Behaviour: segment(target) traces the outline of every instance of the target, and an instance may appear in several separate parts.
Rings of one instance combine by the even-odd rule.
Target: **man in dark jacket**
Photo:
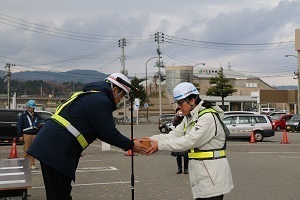
[[[34,158],[27,154],[27,152],[26,152],[31,145],[41,126],[42,119],[41,118],[38,114],[34,112],[35,108],[36,108],[36,104],[34,100],[29,100],[27,103],[27,107],[25,111],[20,116],[18,121],[17,130],[17,136],[18,134],[20,141],[24,142],[23,150],[24,154],[24,158],[28,158],[30,159],[31,169],[34,170],[39,169],[35,166],[35,162]]]
[[[120,133],[115,126],[112,113],[116,108],[116,104],[120,102],[121,98],[130,91],[129,87],[117,81],[118,76],[129,84],[130,83],[127,77],[120,73],[112,73],[106,80],[106,81],[88,84],[83,88],[83,92],[79,93],[74,93],[71,97],[61,104],[58,107],[51,119],[47,121],[39,133],[34,142],[28,151],[28,153],[40,161],[46,190],[46,195],[48,200],[67,200],[72,199],[70,194],[72,189],[71,184],[71,180],[75,181],[75,173],[82,151],[97,138],[105,142],[118,147],[126,151],[133,147],[134,152],[143,153],[148,149],[144,146],[138,140],[132,141]]]

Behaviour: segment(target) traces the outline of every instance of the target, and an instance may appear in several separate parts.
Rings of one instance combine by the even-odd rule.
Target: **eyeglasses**
[[[184,99],[176,102],[178,106],[180,106],[187,100]]]

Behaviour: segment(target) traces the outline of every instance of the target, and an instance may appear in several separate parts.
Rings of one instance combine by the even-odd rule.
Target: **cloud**
[[[295,29],[299,27],[299,13],[300,1],[272,0],[261,1],[257,0],[246,1],[226,0],[191,0],[184,2],[179,0],[149,1],[142,2],[137,0],[123,1],[93,0],[83,1],[47,1],[29,0],[25,1],[5,0],[1,4],[0,12],[8,17],[0,15],[0,63],[11,62],[18,64],[17,70],[32,69],[46,69],[56,71],[64,71],[74,69],[95,69],[105,73],[110,73],[122,69],[120,59],[122,50],[118,46],[118,40],[124,38],[128,41],[125,47],[126,67],[131,75],[143,76],[145,62],[156,54],[157,44],[154,39],[154,34],[160,31],[170,38],[160,45],[163,54],[163,61],[168,65],[176,64],[181,65],[188,64],[192,65],[204,61],[208,66],[217,67],[221,64],[226,67],[230,61],[233,70],[249,72],[262,78],[269,76],[267,82],[271,84],[280,84],[277,77],[284,76],[285,80],[282,84],[288,84],[296,82],[291,78],[298,64],[293,59],[284,57],[285,54],[295,54],[293,43],[278,45],[232,45],[233,44],[252,44],[275,43],[282,41],[293,41]],[[153,73],[158,70],[149,64],[149,73]],[[230,43],[231,45],[217,44],[218,43]],[[201,41],[213,43],[201,43]]]

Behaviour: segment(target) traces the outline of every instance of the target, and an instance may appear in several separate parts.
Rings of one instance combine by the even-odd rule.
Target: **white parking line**
[[[103,171],[113,171],[118,170],[117,168],[113,167],[89,167],[87,168],[77,168],[76,172],[88,172]]]
[[[77,168],[76,172],[81,173],[93,172],[100,171],[114,171],[118,170],[117,168],[113,167],[89,167],[85,168]],[[41,174],[43,173],[39,170],[40,171],[32,171],[32,174]]]
[[[96,183],[80,184],[73,184],[72,187],[85,186],[101,185],[105,185],[120,184],[129,184],[132,182],[128,181],[122,181],[120,182],[108,182]],[[43,186],[40,186],[36,187],[32,187],[32,189],[37,189],[46,188]],[[135,181],[133,182],[137,183],[140,181]]]
[[[119,149],[111,148],[112,151],[116,151],[119,152],[124,153],[124,151]],[[102,146],[100,145],[92,144],[89,146],[92,146],[102,148]]]
[[[281,144],[279,140],[278,142],[274,143],[249,143],[245,142],[233,143],[228,142],[227,145],[230,146],[252,146],[250,145],[255,146],[276,146],[280,145],[285,146],[283,145],[294,146],[300,146],[300,144],[292,144],[294,143],[286,144]]]
[[[295,158],[300,159],[300,157],[296,156],[279,156],[279,158],[289,158],[294,159]]]
[[[300,154],[300,152],[249,152],[247,153],[256,154]]]
[[[101,162],[101,160],[84,160],[82,159],[78,162]]]

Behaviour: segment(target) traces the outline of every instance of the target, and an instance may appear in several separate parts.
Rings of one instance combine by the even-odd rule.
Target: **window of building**
[[[246,83],[246,87],[249,88],[256,88],[257,87],[257,83]]]

